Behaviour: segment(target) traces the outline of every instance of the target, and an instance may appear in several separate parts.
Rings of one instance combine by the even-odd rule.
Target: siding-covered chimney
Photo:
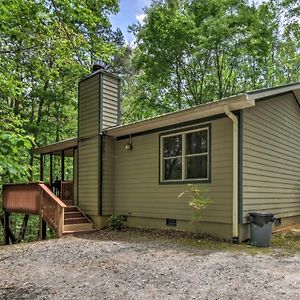
[[[78,131],[79,139],[93,136],[101,132],[105,129],[119,124],[120,116],[120,92],[119,94],[120,81],[118,77],[112,74],[106,72],[98,65],[93,66],[93,73],[88,77],[84,79],[79,83],[78,124]]]
[[[77,203],[84,212],[91,217],[95,224],[99,224],[99,217],[102,213],[101,202],[102,160],[102,144],[103,139],[101,133],[105,129],[119,124],[120,116],[120,81],[118,77],[105,71],[100,67],[95,66],[91,75],[79,82],[78,115],[78,196]]]

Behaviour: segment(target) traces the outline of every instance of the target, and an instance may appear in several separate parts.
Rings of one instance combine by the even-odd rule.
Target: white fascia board
[[[293,83],[295,84],[291,84],[279,87],[270,88],[258,90],[250,92],[247,93],[248,99],[254,99],[258,100],[263,98],[267,98],[278,95],[290,92],[292,92],[296,91],[300,89],[300,83]]]
[[[112,128],[105,131],[105,134],[116,137],[133,134],[140,132],[157,129],[168,126],[182,123],[200,119],[213,116],[215,115],[224,114],[224,106],[226,106],[232,111],[243,109],[254,106],[256,101],[253,99],[249,99],[247,94],[239,94],[241,95],[234,96],[217,101],[212,102],[204,104],[191,108],[176,112],[163,115],[149,119],[125,125]]]

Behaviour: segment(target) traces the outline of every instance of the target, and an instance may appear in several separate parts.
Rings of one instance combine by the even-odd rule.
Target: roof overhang
[[[300,83],[294,83],[286,85],[277,87],[261,89],[248,92],[247,91],[248,99],[252,99],[259,100],[274,97],[279,96],[283,94],[292,93],[295,95],[297,101],[300,102]]]
[[[271,88],[266,88],[252,91],[211,102],[206,103],[198,106],[183,110],[140,121],[121,126],[114,127],[106,130],[105,134],[115,137],[119,137],[153,130],[170,126],[217,115],[223,114],[225,110],[225,106],[231,111],[239,110],[255,106],[255,101],[274,97],[289,93],[293,93],[300,106],[300,83],[295,83]]]
[[[129,124],[112,128],[105,131],[106,134],[110,136],[117,137],[148,131],[173,125],[178,124],[209,117],[221,114],[224,114],[225,106],[229,108],[229,110],[234,111],[254,106],[256,101],[248,98],[247,94],[241,94],[234,96],[230,97],[220,100],[203,104],[198,106],[175,112],[166,114],[160,116]]]
[[[59,142],[40,147],[32,149],[31,153],[34,154],[49,154],[60,155],[64,150],[64,155],[67,156],[73,156],[73,149],[78,147],[78,139],[76,138],[71,138],[73,139],[69,139]]]
[[[136,122],[105,129],[104,133],[110,136],[117,137],[127,136],[159,129],[175,125],[179,125],[187,122],[199,120],[223,114],[227,111],[237,111],[255,106],[256,101],[274,97],[289,93],[293,94],[298,103],[300,109],[300,83],[294,83],[283,86],[268,88],[252,91],[199,105],[194,107],[179,111],[165,114],[152,118]],[[47,154],[51,153],[55,155],[60,155],[63,150],[66,156],[73,156],[73,149],[78,146],[78,138],[73,138],[45,146],[36,148],[32,150],[32,154]]]

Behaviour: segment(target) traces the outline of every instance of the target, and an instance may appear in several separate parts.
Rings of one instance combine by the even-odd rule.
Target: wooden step
[[[79,224],[70,224],[64,225],[63,233],[72,232],[82,231],[91,230],[93,229],[93,224],[91,223],[83,223]]]
[[[83,217],[82,213],[78,211],[72,211],[70,212],[65,212],[64,217],[66,219],[74,218],[78,218]]]
[[[64,221],[64,227],[63,232],[64,234],[69,233],[73,233],[86,231],[90,231],[94,230],[93,224],[91,222],[77,207],[73,205],[70,205],[65,208]]]
[[[65,218],[64,223],[64,224],[68,225],[71,224],[75,224],[90,223],[90,221],[85,217],[79,217],[75,218]]]
[[[74,201],[72,200],[61,200],[68,206],[73,206],[74,205]]]
[[[78,210],[76,206],[68,206],[64,209],[65,213],[70,212],[78,212]]]
[[[97,231],[99,230],[92,228],[94,229],[90,229],[76,230],[71,230],[65,231],[64,230],[63,235],[74,234],[90,233],[92,233]]]

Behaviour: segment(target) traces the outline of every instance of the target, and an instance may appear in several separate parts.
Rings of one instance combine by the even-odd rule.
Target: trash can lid
[[[274,215],[274,214],[270,212],[258,211],[256,212],[250,212],[249,215],[263,217],[273,217]]]

